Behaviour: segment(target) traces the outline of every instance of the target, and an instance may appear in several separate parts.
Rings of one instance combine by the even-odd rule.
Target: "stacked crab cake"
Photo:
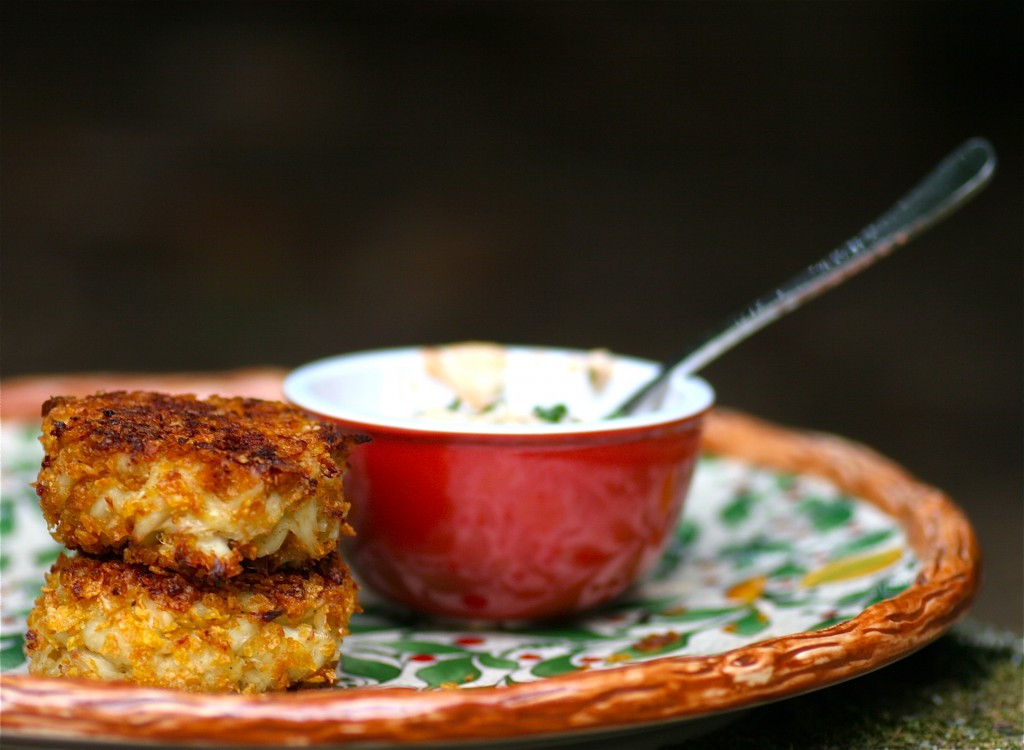
[[[351,535],[342,485],[350,448],[358,439],[285,404],[252,399],[180,396],[143,392],[112,392],[81,398],[52,398],[43,405],[43,462],[35,489],[54,538],[78,553],[59,557],[28,620],[26,649],[32,674],[119,680],[196,691],[262,692],[304,683],[332,683],[350,614],[357,608],[355,584],[337,548],[342,536]]]

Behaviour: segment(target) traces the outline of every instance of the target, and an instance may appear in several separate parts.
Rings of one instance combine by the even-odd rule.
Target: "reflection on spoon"
[[[729,318],[708,333],[676,359],[662,367],[658,375],[638,390],[610,414],[609,418],[625,416],[657,407],[663,397],[667,379],[675,372],[694,373],[749,336],[810,300],[841,283],[929,228],[964,204],[987,184],[995,170],[996,158],[992,146],[984,139],[972,138],[954,151],[891,209],[831,253]]]

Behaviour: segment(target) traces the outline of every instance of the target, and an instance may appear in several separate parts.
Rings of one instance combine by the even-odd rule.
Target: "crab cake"
[[[124,681],[141,685],[200,692],[259,692],[282,689],[301,683],[332,684],[340,654],[340,645],[356,603],[357,586],[337,551],[300,571],[281,571],[268,575],[248,570],[224,583],[196,582],[178,573],[151,569],[112,557],[98,558],[83,554],[60,556],[47,576],[43,591],[29,617],[25,648],[31,674]]]
[[[129,561],[221,580],[241,573],[243,560],[260,560],[266,570],[298,566],[327,555],[337,547],[341,536],[351,534],[341,485],[351,445],[358,440],[332,424],[315,419],[284,403],[240,398],[173,396],[159,393],[118,391],[79,398],[55,397],[43,404],[43,462],[35,487],[53,536],[67,547],[95,554],[116,553]]]

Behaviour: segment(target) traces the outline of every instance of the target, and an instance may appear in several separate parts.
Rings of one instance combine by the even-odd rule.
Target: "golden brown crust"
[[[340,647],[351,614],[356,608],[356,586],[339,553],[334,553],[303,570],[268,574],[249,570],[222,584],[190,580],[180,574],[127,563],[120,559],[62,555],[49,573],[43,591],[29,617],[26,646],[31,674],[125,681],[135,684],[207,692],[258,692],[283,689],[297,683],[333,683]]]
[[[99,601],[109,596],[125,596],[129,592],[144,596],[162,610],[185,612],[197,603],[211,598],[216,601],[218,609],[240,611],[238,592],[245,592],[245,613],[258,615],[263,620],[279,619],[290,624],[309,610],[311,597],[316,597],[329,587],[341,589],[352,585],[351,575],[340,554],[334,553],[311,564],[307,569],[270,572],[257,568],[247,568],[239,575],[226,582],[214,583],[206,579],[193,579],[176,572],[125,563],[120,558],[80,555],[62,555],[52,569],[46,585],[62,588],[77,599]]]
[[[82,398],[58,396],[49,398],[42,406],[45,446],[69,446],[81,453],[76,458],[83,464],[104,460],[112,452],[126,452],[142,456],[191,459],[198,456],[211,463],[208,490],[218,494],[232,494],[238,477],[230,472],[231,464],[242,464],[248,473],[256,473],[265,481],[278,484],[293,481],[314,485],[317,479],[307,476],[303,459],[311,437],[318,437],[325,450],[317,452],[324,476],[333,477],[340,473],[333,457],[346,451],[351,439],[332,423],[315,420],[288,404],[241,397],[225,398],[214,396],[201,400],[192,395],[169,395],[164,393],[115,391]]]
[[[44,402],[42,442],[45,454],[36,487],[43,513],[57,541],[92,554],[119,553],[128,561],[221,578],[239,574],[242,560],[263,559],[271,565],[298,565],[333,551],[341,536],[352,532],[345,522],[348,506],[343,496],[342,479],[353,438],[333,424],[313,418],[286,404],[247,398],[230,398],[119,391],[78,398],[54,397]]]

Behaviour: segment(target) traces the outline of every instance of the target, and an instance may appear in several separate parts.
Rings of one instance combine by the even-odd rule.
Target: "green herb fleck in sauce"
[[[533,410],[533,415],[544,421],[552,423],[558,423],[563,421],[568,415],[568,407],[564,404],[560,403],[549,407],[535,406]]]

